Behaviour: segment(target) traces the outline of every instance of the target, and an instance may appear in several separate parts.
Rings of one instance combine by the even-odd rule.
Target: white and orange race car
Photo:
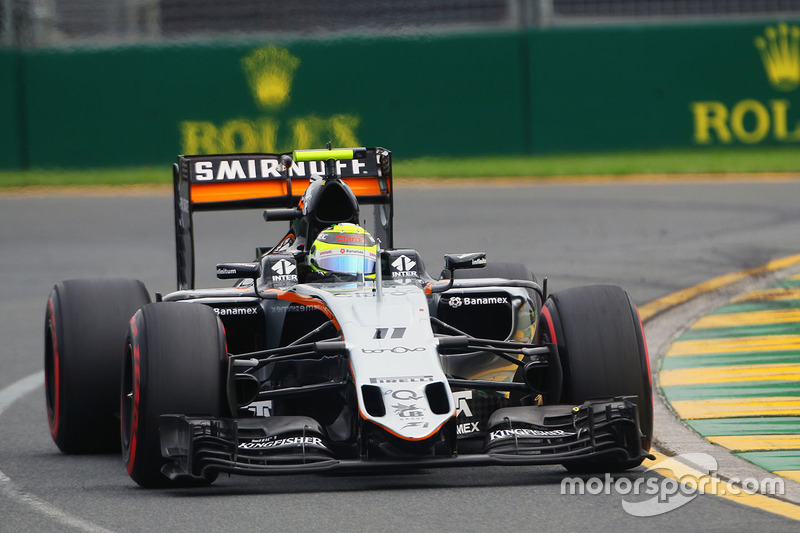
[[[174,198],[178,285],[176,292],[152,298],[138,280],[67,280],[55,285],[47,305],[45,335],[46,396],[52,438],[64,453],[83,453],[121,448],[128,474],[141,486],[208,484],[221,472],[248,475],[401,467],[562,464],[572,471],[618,471],[638,466],[648,454],[653,434],[652,394],[646,346],[638,311],[625,291],[615,286],[578,287],[550,294],[525,265],[488,262],[484,253],[446,254],[442,274],[431,276],[416,250],[394,247],[391,153],[383,148],[325,149],[287,153],[181,156],[174,168]],[[261,208],[267,221],[289,221],[288,233],[273,247],[257,249],[255,261],[217,264],[217,277],[236,281],[226,288],[195,289],[193,214],[198,211]]]

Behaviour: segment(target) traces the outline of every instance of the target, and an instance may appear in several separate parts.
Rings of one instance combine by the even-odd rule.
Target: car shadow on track
[[[588,479],[590,475],[574,476],[558,465],[537,467],[500,467],[441,469],[410,469],[400,472],[393,470],[389,472],[383,471],[361,472],[357,474],[285,475],[258,478],[234,476],[221,476],[212,486],[197,488],[177,488],[160,490],[165,494],[180,497],[231,496],[283,494],[303,494],[366,491],[392,491],[438,489],[521,487],[542,486],[559,486],[566,477]],[[631,480],[654,474],[641,467],[632,471],[614,475],[614,477],[625,477]]]

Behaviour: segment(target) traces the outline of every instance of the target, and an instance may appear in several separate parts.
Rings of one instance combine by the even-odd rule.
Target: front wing
[[[460,455],[454,452],[447,455],[417,455],[413,453],[393,458],[336,457],[334,444],[328,441],[323,427],[312,418],[300,416],[262,417],[236,419],[191,417],[180,415],[163,415],[160,419],[160,428],[162,455],[169,460],[162,472],[171,479],[208,477],[213,471],[245,475],[268,475],[289,473],[350,471],[412,466],[422,468],[468,466],[562,464],[590,461],[600,465],[604,459],[616,462],[637,461],[652,456],[641,448],[641,438],[635,404],[621,397],[606,401],[586,402],[582,405],[523,406],[500,409],[491,416],[482,453]]]

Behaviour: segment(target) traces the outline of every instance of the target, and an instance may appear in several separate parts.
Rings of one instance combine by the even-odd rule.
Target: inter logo
[[[393,269],[391,273],[393,278],[418,278],[418,273],[414,269],[418,263],[406,255],[401,255],[391,263]]]
[[[296,266],[291,262],[284,259],[281,259],[272,266],[272,270],[278,275],[284,276],[292,274],[296,270]]]
[[[272,281],[290,281],[295,282],[297,281],[296,266],[293,262],[283,259],[281,259],[271,266],[272,273]]]

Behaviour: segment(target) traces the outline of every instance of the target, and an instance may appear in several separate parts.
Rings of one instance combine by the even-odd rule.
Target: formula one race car
[[[178,290],[152,302],[143,284],[135,280],[69,280],[56,284],[48,300],[45,330],[46,399],[52,437],[63,452],[76,453],[121,449],[129,475],[141,486],[208,484],[221,472],[250,475],[406,467],[562,464],[572,471],[618,471],[638,466],[649,453],[653,433],[650,373],[645,341],[637,310],[626,293],[616,285],[579,287],[549,294],[524,265],[488,262],[484,253],[448,254],[441,275],[432,278],[415,249],[394,248],[391,153],[383,148],[325,149],[279,154],[245,154],[180,157],[173,170]],[[265,220],[289,222],[288,232],[274,247],[257,249],[255,261],[217,264],[217,278],[237,280],[228,288],[194,289],[193,214],[198,211],[261,207]],[[363,217],[362,207],[371,207],[372,217]]]

